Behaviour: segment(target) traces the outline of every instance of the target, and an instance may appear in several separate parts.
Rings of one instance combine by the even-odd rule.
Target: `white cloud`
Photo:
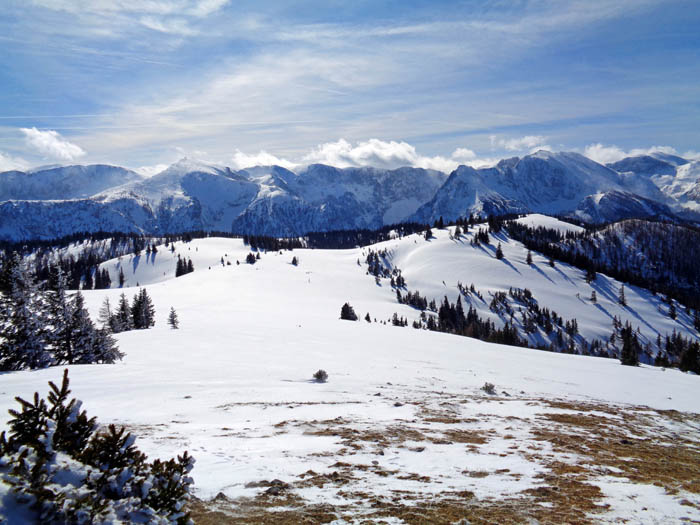
[[[469,149],[465,148],[458,148],[452,153],[451,157],[456,160],[467,161],[471,161],[476,160],[477,156],[475,152]]]
[[[23,159],[16,157],[0,152],[0,172],[15,170],[24,170],[28,168],[29,164]]]
[[[550,150],[551,148],[546,143],[547,137],[539,135],[530,135],[514,138],[500,138],[495,135],[490,136],[491,145],[493,149],[501,149],[514,152],[521,152],[525,151],[532,152],[543,149]]]
[[[675,155],[678,154],[675,148],[668,146],[653,146],[649,148],[636,148],[626,151],[615,145],[611,145],[607,146],[600,143],[587,145],[584,151],[584,155],[597,162],[603,164],[615,162],[627,157],[647,155],[654,153],[663,153]]]
[[[692,150],[689,150],[682,154],[681,156],[686,159],[691,160],[699,160],[700,162],[700,152]]]
[[[347,167],[369,166],[385,168],[395,168],[408,166],[441,171],[449,173],[455,169],[461,164],[479,163],[477,156],[473,151],[466,148],[457,148],[450,157],[420,155],[413,146],[403,141],[384,141],[377,139],[356,142],[354,145],[342,138],[337,141],[321,144],[302,158],[305,163],[322,163],[342,168]]]
[[[277,157],[261,149],[257,154],[248,154],[244,153],[237,149],[232,158],[233,166],[236,169],[243,169],[256,166],[262,166],[277,165],[291,170],[295,168],[298,164],[292,162],[286,159]]]
[[[87,154],[81,147],[66,140],[57,132],[52,130],[41,131],[34,127],[30,128],[19,128],[25,134],[26,144],[35,149],[44,156],[65,161],[72,161]]]

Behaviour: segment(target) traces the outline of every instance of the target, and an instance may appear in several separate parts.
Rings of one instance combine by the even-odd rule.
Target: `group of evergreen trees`
[[[594,281],[596,272],[605,274],[621,281],[648,289],[655,293],[662,293],[693,309],[700,309],[700,266],[695,263],[700,257],[700,230],[689,225],[671,224],[638,219],[622,221],[595,231],[589,230],[578,233],[570,231],[562,234],[559,230],[542,227],[533,228],[515,221],[503,221],[499,218],[496,222],[502,223],[510,237],[523,243],[528,250],[536,250],[549,258],[565,262],[586,271],[586,282]]]
[[[194,267],[192,262],[190,258],[184,259],[178,254],[176,266],[175,277],[179,277],[186,274],[190,273],[194,271]]]
[[[146,329],[155,325],[155,310],[152,301],[145,288],[141,288],[135,295],[131,304],[124,293],[121,294],[119,303],[114,311],[108,298],[105,299],[100,310],[100,315],[99,319],[105,329],[117,333],[137,329]]]
[[[43,368],[54,365],[84,363],[113,363],[124,355],[118,350],[116,342],[107,329],[96,329],[84,305],[83,295],[78,291],[70,297],[67,292],[66,276],[60,268],[56,269],[47,289],[40,289],[29,270],[17,256],[10,276],[9,291],[1,294],[0,301],[0,370],[14,370]]]

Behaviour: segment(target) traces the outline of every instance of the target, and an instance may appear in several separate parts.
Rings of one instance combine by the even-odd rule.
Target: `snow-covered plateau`
[[[69,365],[72,393],[100,423],[125,425],[149,457],[171,457],[187,449],[196,458],[194,520],[206,523],[677,523],[700,522],[700,381],[696,375],[653,366],[623,367],[618,360],[557,353],[493,344],[470,338],[411,328],[422,312],[398,301],[388,279],[367,275],[366,257],[370,250],[385,253],[386,262],[401,270],[408,290],[417,290],[430,299],[455,301],[460,294],[458,284],[473,285],[484,296],[463,295],[461,300],[498,325],[504,320],[487,307],[493,293],[528,287],[538,302],[568,319],[576,317],[581,336],[605,339],[611,332],[613,317],[630,322],[645,342],[675,331],[689,338],[699,338],[684,310],[671,320],[661,299],[642,288],[626,287],[627,307],[616,300],[621,283],[601,274],[588,284],[583,271],[559,262],[554,266],[536,252],[528,265],[524,246],[502,234],[493,234],[490,245],[470,245],[474,231],[457,238],[452,227],[434,230],[432,240],[416,234],[353,250],[301,250],[264,252],[254,265],[244,263],[250,248],[239,239],[206,238],[159,247],[156,253],[122,257],[102,263],[116,285],[120,268],[126,277],[124,288],[83,291],[93,319],[106,297],[115,305],[123,292],[129,297],[145,286],[157,309],[156,327],[115,334],[125,358],[115,365]],[[63,367],[0,374],[0,412],[15,407],[14,397],[46,392],[48,381],[60,382]],[[542,215],[522,218],[523,223],[576,231],[576,227]],[[174,278],[177,256],[193,261],[195,272]],[[340,307],[348,301],[361,320],[355,322],[339,319]],[[165,321],[171,306],[177,311],[181,327],[172,330]],[[314,382],[311,375],[321,368],[329,373],[327,382]],[[391,326],[394,312],[408,320],[409,327]],[[493,252],[500,241],[504,256],[500,261]]]

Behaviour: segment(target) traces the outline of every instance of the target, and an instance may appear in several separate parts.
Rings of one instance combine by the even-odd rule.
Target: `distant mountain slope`
[[[90,165],[86,166],[74,165],[75,166],[54,167],[27,172],[15,171],[0,173],[0,201],[13,200],[58,200],[86,198],[105,190],[120,185],[142,180],[142,176],[135,172],[124,168],[106,165]]]
[[[577,153],[539,151],[529,156],[501,161],[495,167],[477,170],[463,166],[459,167],[432,199],[419,209],[410,219],[423,222],[432,222],[441,216],[446,220],[452,220],[470,213],[519,213],[530,211],[552,214],[559,214],[581,209],[580,217],[591,222],[601,222],[630,217],[652,215],[656,208],[667,216],[674,214],[662,205],[650,202],[655,197],[665,199],[653,183],[634,174],[624,176]],[[600,207],[594,195],[605,195],[604,207]]]
[[[656,201],[627,192],[617,191],[610,191],[588,196],[581,201],[571,216],[579,220],[590,223],[597,223],[614,222],[624,218],[658,218],[671,220],[676,216],[669,207]]]
[[[534,212],[572,215],[591,222],[613,221],[631,217],[687,218],[700,221],[700,164],[672,156],[647,156],[624,159],[608,168],[577,153],[540,151],[524,157],[501,160],[495,167],[476,169],[462,165],[450,174],[410,167],[391,170],[366,167],[341,169],[316,163],[294,172],[278,166],[261,166],[235,171],[227,167],[183,159],[153,177],[144,178],[132,171],[110,166],[76,166],[41,169],[34,172],[8,172],[0,174],[0,239],[46,239],[84,231],[108,230],[160,234],[196,230],[219,231],[276,236],[298,236],[313,231],[366,228],[373,229],[400,222],[432,223],[438,219],[453,220],[461,216]]]

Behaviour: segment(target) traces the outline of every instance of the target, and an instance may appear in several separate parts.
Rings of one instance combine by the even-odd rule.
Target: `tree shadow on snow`
[[[500,261],[504,263],[520,275],[521,275],[521,272],[509,261],[504,257],[504,258]]]
[[[133,273],[135,273],[137,269],[140,262],[141,256],[142,255],[136,255],[138,256],[134,256],[132,260],[133,269]]]
[[[540,269],[538,265],[534,263],[533,262],[530,266],[534,269],[541,275],[549,281],[554,284],[554,282],[544,271]]]

